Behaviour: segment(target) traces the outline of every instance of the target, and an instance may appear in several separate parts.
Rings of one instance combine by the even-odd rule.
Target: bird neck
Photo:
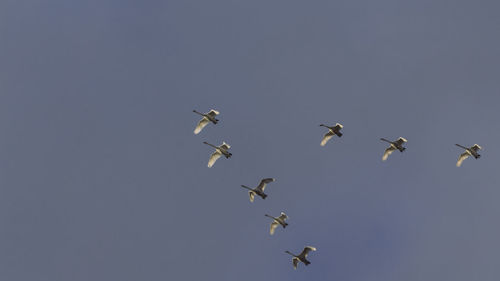
[[[249,190],[253,191],[253,189],[247,186],[243,185],[240,186],[242,187]]]

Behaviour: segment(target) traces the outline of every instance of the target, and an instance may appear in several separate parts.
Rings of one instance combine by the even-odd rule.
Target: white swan
[[[265,216],[273,219],[273,222],[271,223],[270,230],[270,234],[273,235],[275,231],[275,230],[280,224],[284,229],[289,224],[284,221],[289,217],[283,212],[282,211],[279,217],[275,217],[265,214]]]
[[[194,134],[198,134],[209,122],[211,122],[216,125],[219,120],[215,118],[219,113],[218,111],[211,109],[208,113],[204,114],[194,110],[192,111],[202,116],[204,117],[199,121],[194,131]]]
[[[310,262],[306,259],[309,252],[312,251],[316,251],[316,247],[306,246],[303,250],[299,255],[295,255],[292,253],[288,251],[284,251],[287,253],[293,256],[294,257],[292,260],[293,265],[294,269],[296,269],[299,261],[304,263],[306,266],[310,264]]]
[[[332,127],[321,124],[319,126],[325,127],[329,129],[329,130],[324,136],[320,144],[321,146],[325,146],[326,143],[335,135],[336,135],[339,137],[340,137],[344,134],[340,133],[340,131],[343,127],[344,126],[336,122],[336,125]]]
[[[457,167],[460,167],[463,161],[469,157],[469,156],[473,156],[476,159],[480,158],[480,156],[482,155],[478,154],[478,150],[480,150],[483,148],[477,144],[475,144],[469,148],[456,144],[456,146],[460,147],[466,150],[465,151],[465,152],[461,154],[456,164]]]
[[[397,149],[398,150],[401,152],[402,152],[407,148],[403,147],[403,144],[407,142],[406,138],[400,137],[395,141],[390,141],[384,138],[381,138],[381,140],[386,142],[390,143],[390,147],[386,149],[382,158],[383,161],[387,160],[388,156]]]
[[[216,161],[223,155],[227,158],[229,158],[233,155],[227,151],[230,147],[231,146],[224,142],[219,146],[216,146],[211,144],[207,142],[202,142],[216,149],[215,150],[215,151],[211,156],[208,162],[208,166],[209,168],[213,166]]]
[[[276,180],[273,178],[265,178],[264,180],[263,178],[257,187],[253,189],[247,186],[243,185],[240,186],[242,187],[249,190],[250,203],[251,202],[255,201],[254,200],[255,195],[257,195],[264,199],[268,196],[264,192],[264,190],[267,184],[268,183],[273,182]]]

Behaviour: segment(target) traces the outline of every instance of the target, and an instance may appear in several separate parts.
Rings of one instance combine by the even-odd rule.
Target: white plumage
[[[231,146],[224,142],[219,146],[217,146],[204,142],[206,144],[214,148],[215,148],[215,152],[211,155],[209,160],[208,163],[208,167],[211,168],[218,159],[223,155],[227,158],[229,158],[233,155],[227,151],[230,147]]]
[[[207,124],[211,122],[215,124],[217,124],[217,123],[219,120],[215,118],[219,113],[218,111],[212,109],[207,113],[204,114],[196,111],[197,110],[193,110],[193,112],[203,116],[202,118],[197,125],[194,131],[194,134],[198,134]]]

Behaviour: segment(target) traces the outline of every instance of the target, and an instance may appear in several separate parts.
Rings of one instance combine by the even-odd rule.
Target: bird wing
[[[463,161],[469,157],[470,155],[470,153],[466,151],[467,152],[462,153],[459,158],[456,164],[457,167],[460,167]]]
[[[404,143],[408,141],[404,138],[401,137],[399,138],[394,142],[399,146],[402,145]]]
[[[281,212],[280,216],[278,218],[284,222],[286,218],[287,220],[288,218],[288,216],[283,212]]]
[[[481,149],[482,149],[479,145],[475,144],[470,148],[470,149],[474,151],[475,152],[476,152]]]
[[[279,223],[275,221],[273,221],[270,226],[270,234],[273,235],[275,231],[276,228],[278,227]]]
[[[208,162],[208,166],[209,168],[213,166],[214,164],[222,155],[220,152],[216,150],[211,156]]]
[[[330,131],[329,132],[325,134],[322,140],[320,145],[322,146],[326,146],[324,145],[333,137],[334,133]]]
[[[218,111],[211,109],[213,110],[209,110],[211,111],[206,114],[209,115],[212,117],[214,117],[218,115],[219,113]]]
[[[250,191],[249,190],[249,194],[250,202],[253,202],[254,201],[255,193],[256,192]]]
[[[261,191],[263,192],[266,186],[266,184],[272,182],[276,180],[273,178],[264,178],[266,179],[262,179],[258,186],[257,185],[256,189]]]
[[[387,160],[388,156],[394,152],[395,150],[395,148],[391,145],[390,147],[386,149],[382,158],[383,161]]]
[[[334,127],[334,129],[339,130],[343,128],[343,127],[344,126],[339,123],[337,123]]]
[[[207,119],[209,118],[203,117],[199,122],[196,127],[194,131],[194,134],[198,134],[210,121]]]
[[[299,260],[298,258],[294,257],[292,260],[293,265],[294,269],[297,269],[297,267]]]
[[[316,248],[315,247],[307,246],[303,249],[303,250],[301,254],[298,256],[304,256],[302,257],[306,258],[309,252],[312,251],[316,251]]]
[[[224,142],[223,143],[220,147],[221,148],[225,150],[228,150],[231,146],[228,144]]]

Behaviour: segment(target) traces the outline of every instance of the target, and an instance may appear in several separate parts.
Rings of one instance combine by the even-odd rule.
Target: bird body
[[[216,149],[215,150],[215,151],[211,156],[209,160],[208,165],[209,168],[213,166],[216,161],[223,155],[227,158],[230,158],[232,155],[232,153],[229,153],[228,150],[230,147],[231,146],[224,142],[219,146],[216,146],[211,144],[207,142],[202,142]]]
[[[253,189],[247,186],[243,185],[240,186],[242,187],[249,190],[250,203],[251,202],[255,201],[254,200],[255,195],[257,195],[264,199],[268,196],[264,192],[264,190],[267,184],[268,183],[273,182],[276,180],[273,178],[265,178],[264,180],[263,178],[257,187]]]
[[[279,217],[275,217],[265,214],[265,216],[273,219],[273,222],[271,223],[270,230],[270,234],[273,235],[275,231],[275,230],[280,224],[283,228],[287,228],[285,227],[289,224],[284,221],[289,218],[288,217],[284,212],[281,212],[280,216]]]
[[[332,127],[322,124],[318,125],[320,126],[328,128],[329,130],[324,136],[320,144],[321,146],[325,146],[328,141],[335,135],[339,136],[340,138],[343,134],[339,131],[343,128],[343,125],[336,123],[336,125]]]
[[[473,156],[476,159],[480,158],[482,156],[477,152],[483,148],[477,144],[475,144],[469,148],[458,144],[455,145],[462,148],[466,150],[460,155],[458,160],[456,164],[457,167],[460,167],[463,161],[469,157],[469,156]]]
[[[296,255],[288,251],[284,251],[287,253],[293,256],[292,261],[294,269],[296,269],[298,265],[298,262],[301,262],[305,264],[306,266],[310,264],[311,262],[306,259],[310,251],[316,251],[316,247],[306,246],[303,250],[299,255]]]
[[[382,158],[383,161],[387,160],[388,156],[393,152],[396,150],[400,150],[398,151],[402,152],[407,148],[403,147],[403,144],[407,142],[406,138],[400,137],[395,141],[390,141],[384,138],[381,138],[381,140],[386,142],[390,143],[390,147],[386,149]]]
[[[213,109],[212,108],[209,112],[204,114],[194,110],[192,111],[202,116],[204,117],[199,121],[194,131],[194,134],[197,134],[209,123],[211,122],[216,125],[219,120],[215,118],[219,113],[219,112]]]

